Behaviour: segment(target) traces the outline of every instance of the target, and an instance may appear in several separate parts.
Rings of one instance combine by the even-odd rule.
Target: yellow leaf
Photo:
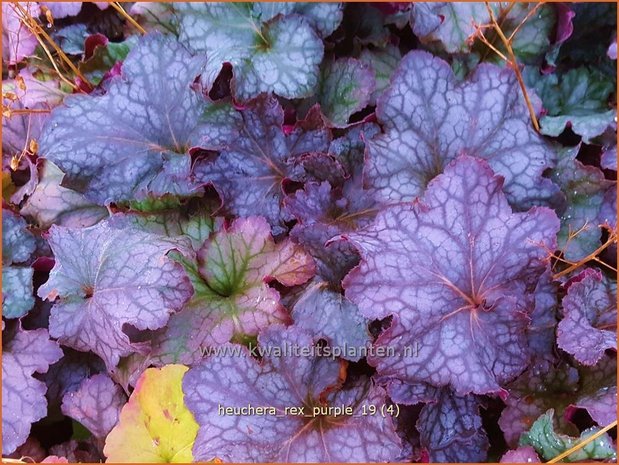
[[[188,368],[182,365],[168,365],[161,368],[149,368],[142,374],[128,402],[122,409],[119,422],[107,437],[104,452],[108,462],[188,463],[193,461],[192,449],[199,428],[193,416],[184,403],[184,395],[182,391],[182,379]]]

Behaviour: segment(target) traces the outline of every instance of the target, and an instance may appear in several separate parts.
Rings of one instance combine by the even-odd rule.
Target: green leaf
[[[591,139],[603,133],[609,125],[613,123],[616,114],[615,110],[609,108],[608,100],[615,87],[611,78],[600,72],[586,67],[580,67],[570,70],[560,77],[556,74],[544,75],[528,70],[525,74],[525,78],[529,86],[533,87],[541,98],[548,114],[540,119],[541,130],[543,134],[555,137],[560,135],[569,123],[573,132],[582,137],[584,142],[588,143]]]
[[[181,311],[172,316],[166,328],[157,334],[152,345],[155,349],[151,356],[155,364],[175,363],[180,362],[190,364],[201,358],[201,348],[216,346],[240,337],[256,335],[267,326],[273,323],[290,323],[290,315],[280,302],[280,293],[267,283],[276,279],[281,285],[290,287],[304,283],[314,275],[315,267],[313,260],[301,247],[288,239],[276,244],[273,240],[269,224],[261,217],[239,218],[229,227],[213,234],[197,252],[197,259],[176,254],[172,257],[182,264],[194,288],[194,295]]]
[[[162,368],[148,368],[141,376],[128,402],[122,409],[119,422],[106,438],[104,452],[108,462],[187,463],[193,460],[192,449],[199,426],[185,404],[182,388],[182,380],[188,368],[182,365],[168,365]]]
[[[116,63],[125,59],[131,49],[137,42],[137,36],[132,36],[121,43],[109,42],[105,45],[96,46],[93,55],[85,61],[79,64],[79,70],[95,85],[99,84],[103,77]]]
[[[316,96],[304,102],[304,107],[308,107],[314,103],[318,102],[323,113],[335,127],[342,127],[346,126],[351,115],[363,109],[369,102],[371,94],[375,87],[375,79],[373,71],[368,65],[354,58],[341,58],[337,60],[329,60],[322,64],[318,90]]]
[[[585,257],[599,247],[602,231],[599,225],[603,223],[600,214],[606,192],[610,189],[616,189],[616,183],[606,179],[601,170],[594,166],[583,164],[576,159],[580,146],[573,148],[567,148],[560,151],[557,165],[551,172],[551,178],[561,189],[566,198],[567,206],[561,217],[561,228],[558,234],[558,245],[568,260],[577,261]]]
[[[232,82],[232,90],[238,99],[246,101],[263,92],[274,92],[282,97],[291,98],[307,97],[312,94],[318,82],[319,68],[323,55],[323,44],[312,24],[317,24],[313,20],[293,13],[294,5],[287,4],[235,3],[180,3],[175,6],[180,22],[180,40],[196,52],[206,52],[208,60],[203,80],[209,89],[214,82],[223,63],[230,62],[233,67],[234,78]]]
[[[508,38],[524,20],[524,23],[516,33],[514,37],[512,47],[519,63],[523,64],[541,64],[541,60],[550,47],[550,39],[554,31],[556,19],[555,9],[554,5],[543,5],[531,16],[527,18],[527,16],[534,7],[536,7],[536,3],[515,3],[507,16],[506,20],[502,25],[503,32]]]
[[[486,6],[481,2],[445,2],[427,3],[413,3],[411,13],[411,24],[414,34],[418,36],[423,43],[443,48],[447,53],[468,52],[472,43],[472,38],[476,32],[475,24],[480,25],[488,23],[490,19]]]
[[[34,306],[33,285],[32,286],[33,270],[31,267],[10,266],[4,266],[2,270],[2,316],[6,318],[16,318],[21,317],[28,313]]]
[[[493,61],[501,60],[477,39],[477,27],[489,24],[490,18],[486,5],[482,2],[437,2],[435,3],[414,3],[411,12],[411,24],[413,31],[430,49],[434,49],[452,54],[467,53],[473,48],[477,51],[483,51],[482,55]],[[522,3],[496,2],[491,5],[495,16],[501,27],[503,34],[508,37],[518,28],[511,44],[519,63],[541,63],[543,57],[550,47],[550,38],[554,30],[556,17],[554,5],[542,5],[533,15],[528,16],[532,9],[536,7],[536,3]],[[500,50],[504,50],[502,42],[492,29],[486,28],[483,33],[491,43]]]
[[[535,448],[542,458],[546,460],[550,460],[568,450],[595,433],[600,430],[597,428],[591,428],[583,432],[579,438],[575,438],[555,432],[553,423],[554,409],[550,409],[537,419],[529,431],[521,436],[519,446],[529,445]],[[613,446],[613,442],[609,435],[606,433],[592,441],[562,460],[566,462],[575,462],[584,461],[589,459],[600,460],[616,460],[616,452]]]
[[[375,88],[371,96],[369,104],[374,105],[379,97],[388,86],[391,78],[401,59],[401,52],[397,46],[389,44],[384,48],[364,49],[360,54],[359,59],[370,66],[374,74],[375,82]]]

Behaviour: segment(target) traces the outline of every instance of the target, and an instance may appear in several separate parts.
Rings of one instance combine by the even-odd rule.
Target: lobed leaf
[[[325,60],[321,67],[318,87],[314,96],[305,102],[305,106],[309,106],[313,103],[319,103],[322,112],[335,127],[342,127],[348,124],[351,115],[365,108],[375,87],[375,78],[369,67],[361,61],[353,58],[340,58],[335,60]]]
[[[186,196],[194,194],[199,185],[192,179],[189,149],[199,144],[203,137],[209,133],[209,127],[203,122],[203,113],[210,107],[206,100],[191,87],[196,76],[203,72],[206,62],[203,56],[193,56],[180,44],[171,38],[154,34],[143,38],[131,51],[123,63],[121,76],[112,80],[106,93],[100,96],[78,95],[65,99],[64,105],[55,109],[47,123],[40,141],[40,153],[66,173],[64,185],[84,193],[88,199],[100,205],[123,200],[142,199],[148,195],[157,196],[168,194]]]
[[[392,202],[407,201],[423,194],[429,182],[458,156],[464,154],[485,159],[495,171],[505,179],[504,189],[510,203],[518,210],[525,210],[534,205],[553,203],[559,190],[551,181],[542,176],[544,170],[554,165],[556,155],[552,149],[531,127],[527,111],[513,71],[489,65],[480,65],[468,81],[458,84],[448,63],[424,52],[413,51],[403,58],[388,88],[377,103],[376,115],[385,132],[369,140],[367,150],[366,181],[383,200]]]
[[[357,304],[367,318],[393,317],[392,325],[376,340],[376,345],[393,348],[394,356],[385,358],[367,357],[383,379],[430,383],[436,386],[451,386],[458,394],[499,392],[502,384],[512,379],[526,367],[529,357],[524,332],[528,324],[526,314],[532,307],[536,282],[547,267],[547,249],[554,250],[559,221],[551,210],[538,207],[524,213],[513,213],[502,190],[502,180],[494,174],[486,162],[463,155],[447,167],[444,173],[431,182],[422,201],[394,206],[380,213],[374,223],[364,230],[343,236],[359,249],[362,259],[361,264],[350,273],[343,282],[347,297]],[[405,348],[420,345],[419,354],[407,356]]]
[[[177,362],[192,363],[200,358],[205,347],[221,345],[233,339],[241,340],[247,336],[256,336],[259,331],[274,323],[290,322],[290,316],[280,302],[279,292],[267,284],[274,280],[285,286],[292,286],[304,283],[314,275],[315,269],[311,257],[304,252],[302,248],[288,240],[276,244],[270,233],[270,227],[262,217],[251,217],[234,221],[231,226],[212,235],[197,252],[197,259],[178,257],[193,282],[194,295],[180,312],[172,316],[166,329],[157,335],[151,357],[161,363]]]
[[[227,212],[238,217],[257,215],[264,216],[272,226],[274,234],[279,235],[288,229],[285,224],[290,218],[282,208],[283,193],[283,182],[304,181],[307,176],[303,167],[304,155],[315,152],[318,159],[323,159],[330,143],[330,134],[321,121],[310,113],[306,121],[299,122],[288,135],[283,131],[284,112],[278,101],[272,96],[264,95],[249,103],[244,110],[234,112],[228,104],[220,107],[212,115],[212,120],[225,121],[216,137],[206,139],[202,148],[221,151],[215,162],[205,163],[195,170],[202,182],[212,182],[222,198]]]
[[[520,439],[520,445],[529,445],[533,446],[543,459],[549,460],[568,450],[579,442],[585,439],[596,432],[596,428],[592,428],[583,432],[579,438],[573,438],[565,435],[559,434],[554,431],[553,420],[554,412],[551,408],[539,418],[533,425],[530,431],[522,435]],[[589,459],[607,459],[614,460],[616,457],[616,453],[611,437],[606,433],[582,447],[562,460],[569,462],[580,462]]]
[[[105,438],[118,422],[121,409],[126,402],[126,396],[121,387],[117,384],[106,374],[97,374],[82,381],[76,389],[65,394],[61,407],[64,414],[76,420],[90,431],[96,438]]]
[[[363,379],[341,390],[338,378],[341,363],[333,359],[301,355],[289,352],[291,347],[310,349],[314,343],[307,333],[294,327],[286,329],[280,326],[272,326],[260,334],[259,341],[261,346],[274,352],[264,354],[261,363],[254,359],[244,347],[233,345],[222,346],[232,352],[211,357],[189,371],[183,383],[187,404],[201,426],[193,449],[195,459],[202,461],[218,458],[225,461],[242,462],[282,461],[287,462],[361,462],[394,460],[400,452],[400,441],[395,433],[391,417],[384,418],[380,415],[362,415],[362,410],[370,405],[382,405],[386,401],[384,390]],[[273,407],[275,414],[229,416],[218,413],[219,406],[239,408],[251,406]],[[349,406],[353,413],[335,417],[333,413],[311,415],[320,406]],[[303,407],[309,418],[290,412],[286,407]],[[278,357],[277,350],[286,355]]]
[[[23,330],[20,324],[15,330],[11,337],[7,335],[8,331],[3,329],[2,384],[2,452],[4,456],[15,451],[17,447],[25,442],[30,432],[31,424],[43,418],[47,412],[47,402],[45,398],[46,388],[44,383],[33,377],[34,373],[45,373],[50,365],[59,360],[63,354],[57,343],[49,338],[47,329]]]
[[[566,207],[561,217],[561,228],[558,235],[558,244],[567,260],[576,261],[580,260],[596,250],[601,244],[600,240],[602,235],[599,225],[605,222],[611,223],[616,216],[616,211],[605,215],[602,210],[607,192],[616,191],[616,183],[606,180],[601,170],[594,166],[582,164],[576,157],[579,149],[578,145],[575,149],[568,148],[561,151],[558,165],[551,171],[551,177],[555,183],[559,185],[566,198]]]
[[[563,312],[563,318],[559,323],[557,329],[557,343],[559,347],[572,355],[581,363],[587,365],[595,365],[602,357],[606,349],[617,349],[616,333],[617,323],[617,309],[616,305],[617,297],[616,281],[612,281],[604,277],[598,270],[586,269],[575,278],[575,282],[568,287],[567,294],[562,300]]]
[[[370,337],[368,329],[368,322],[359,312],[358,307],[351,302],[338,292],[330,289],[326,282],[317,282],[309,286],[297,301],[291,311],[291,316],[296,326],[306,331],[316,339],[321,338],[326,340],[332,348],[338,348],[341,352],[341,357],[347,360],[358,361],[365,356],[364,349],[368,349],[370,342]]]
[[[323,45],[313,26],[326,32],[335,27],[328,23],[337,19],[337,14],[326,20],[321,20],[321,10],[287,3],[276,3],[267,6],[260,3],[202,3],[179,3],[174,6],[179,16],[180,40],[197,52],[205,52],[209,58],[203,79],[207,88],[211,88],[224,62],[232,64],[234,77],[231,87],[236,98],[245,102],[263,92],[272,92],[287,98],[297,98],[309,96],[313,92],[318,80],[318,68],[323,56]],[[313,18],[307,19],[302,15],[294,14],[298,8],[307,10]],[[321,8],[340,10],[337,3],[330,7]]]
[[[462,397],[455,395],[448,389],[441,389],[438,394],[436,399],[426,404],[421,410],[417,424],[420,435],[420,444],[428,450],[430,461],[435,462],[478,462],[485,461],[487,457],[488,439],[486,434],[482,427],[478,400],[472,395]]]
[[[145,349],[131,340],[125,331],[125,325],[131,325],[138,330],[159,329],[167,323],[170,313],[180,309],[191,295],[190,283],[179,265],[165,257],[169,251],[187,247],[183,241],[163,238],[134,230],[115,230],[105,222],[89,228],[77,229],[54,226],[50,229],[49,242],[56,260],[48,281],[39,288],[38,294],[41,298],[56,302],[50,314],[50,333],[64,344],[81,351],[92,351],[103,359],[110,370],[117,365],[121,357]]]

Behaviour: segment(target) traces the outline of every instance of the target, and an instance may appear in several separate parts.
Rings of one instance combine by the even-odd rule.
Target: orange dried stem
[[[537,3],[527,14],[510,35],[508,39],[510,43],[512,43],[515,36],[524,25],[537,11],[544,3],[543,1],[538,3]]]
[[[73,90],[79,90],[78,86],[65,77],[58,67],[50,51],[46,45],[40,37],[36,34],[33,34],[41,46],[44,52],[47,56],[58,75],[61,80],[70,86]]]
[[[500,51],[486,38],[484,33],[482,27],[478,27],[478,34],[480,38],[480,39],[489,49],[493,51],[502,59],[507,62],[509,61],[507,57]]]
[[[45,109],[41,108],[39,109],[9,109],[10,114],[26,114],[43,113],[47,113],[51,112],[51,109]]]
[[[570,266],[560,272],[553,275],[553,278],[556,279],[560,278],[568,274],[577,269],[585,264],[590,261],[594,261],[601,262],[597,257],[601,252],[611,245],[617,241],[616,231],[612,231],[607,241],[590,254],[582,259],[576,262],[572,262],[562,259],[560,260],[570,264]]]
[[[503,32],[498,22],[492,9],[486,0],[485,5],[489,14],[490,19],[490,23],[506,49],[509,59],[506,59],[507,63],[514,71],[519,85],[523,94],[530,116],[534,129],[539,133],[540,128],[533,106],[530,99],[516,58],[511,43],[514,34],[508,39]],[[490,44],[487,40],[483,43]]]
[[[110,5],[122,16],[131,24],[142,34],[146,34],[146,30],[132,17],[127,13],[119,2],[110,2]]]
[[[89,81],[72,62],[64,52],[33,17],[17,2],[13,1],[12,3],[22,16],[21,20],[35,36],[40,43],[42,43],[40,36],[44,38],[53,48],[62,60],[71,70],[84,84],[88,88],[92,90],[93,86]],[[55,66],[56,70],[58,71],[57,67]]]

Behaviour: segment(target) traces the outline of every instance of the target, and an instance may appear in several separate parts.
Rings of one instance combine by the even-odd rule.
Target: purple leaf
[[[25,57],[33,55],[35,49],[38,44],[36,38],[22,21],[22,17],[21,8],[34,18],[38,17],[40,13],[39,5],[35,2],[20,2],[20,8],[17,8],[15,4],[2,2],[2,26],[3,60],[12,65],[21,62]]]
[[[312,255],[317,262],[319,275],[337,288],[342,279],[359,260],[358,254],[352,245],[346,242],[327,242],[335,236],[356,230],[369,224],[374,218],[379,207],[372,192],[363,189],[361,173],[363,166],[365,143],[362,137],[368,137],[378,132],[378,126],[371,124],[365,124],[351,129],[343,136],[333,141],[329,148],[329,153],[334,155],[335,161],[344,171],[344,176],[333,176],[329,178],[317,176],[323,183],[307,182],[304,190],[299,190],[285,198],[286,211],[298,221],[290,233],[292,239],[303,245]]]
[[[448,389],[441,389],[436,400],[425,405],[421,411],[417,424],[420,435],[421,445],[429,451],[430,462],[481,462],[487,459],[488,439],[482,427],[478,400],[472,395],[462,397],[455,395]]]
[[[610,170],[617,171],[617,149],[616,145],[603,151],[601,157],[600,164],[602,168]]]
[[[300,247],[287,239],[276,244],[271,235],[269,226],[263,218],[251,217],[246,219],[238,219],[227,229],[215,233],[197,252],[197,260],[179,257],[193,283],[194,295],[182,311],[172,316],[166,330],[159,333],[154,343],[153,359],[166,363],[192,363],[201,356],[200,351],[209,346],[217,346],[236,338],[240,340],[247,336],[256,336],[259,331],[273,323],[288,323],[291,317],[280,302],[279,292],[267,284],[274,280],[285,286],[292,286],[304,283],[314,275],[315,269],[312,259]]]
[[[330,289],[326,282],[318,282],[309,286],[292,308],[292,318],[297,326],[308,332],[316,339],[322,338],[327,340],[332,348],[341,351],[341,357],[347,360],[357,361],[365,356],[364,350],[369,346],[370,338],[368,327],[368,322],[359,312],[358,307],[351,302],[338,292]]]
[[[27,262],[35,251],[36,245],[35,238],[27,228],[27,223],[23,218],[7,209],[3,208],[2,211],[2,261],[4,265],[9,265]]]
[[[82,7],[82,2],[56,2],[48,1],[46,2],[40,2],[40,4],[46,6],[51,12],[54,19],[59,19],[64,18],[68,16],[73,16],[77,15],[80,11]],[[101,10],[105,9],[109,6],[109,2],[91,2],[95,5]]]
[[[390,86],[378,101],[376,115],[385,132],[370,140],[368,144],[366,175],[368,184],[376,190],[382,199],[394,202],[411,200],[422,194],[430,180],[442,172],[446,165],[459,155],[466,154],[486,159],[494,170],[505,179],[504,189],[510,203],[519,210],[525,210],[532,205],[549,203],[559,191],[551,181],[542,177],[544,170],[553,165],[556,155],[547,143],[532,128],[527,110],[513,71],[484,64],[480,65],[470,79],[461,84],[457,82],[449,64],[424,52],[413,51],[403,58],[392,79]]]
[[[585,409],[596,423],[603,427],[609,424],[617,419],[617,366],[616,357],[612,356],[605,356],[596,366],[580,368],[579,372],[581,380],[580,385],[579,397],[569,405],[565,413],[567,418],[571,419],[574,409]]]
[[[50,447],[50,453],[61,457],[66,457],[69,463],[103,463],[104,458],[97,443],[96,439],[92,437],[85,441],[70,440]]]
[[[2,383],[2,451],[3,455],[12,453],[19,446],[25,442],[30,432],[31,424],[43,418],[47,412],[47,402],[45,398],[46,387],[44,383],[34,378],[33,373],[45,373],[49,366],[62,357],[62,351],[56,342],[49,339],[48,330],[42,329],[26,331],[17,326],[12,337],[7,335],[7,330],[3,330]]]
[[[303,190],[298,190],[292,195],[287,196],[285,200],[286,211],[298,221],[290,233],[293,239],[303,245],[311,254],[317,263],[319,277],[339,288],[342,279],[359,260],[358,253],[349,242],[328,242],[335,236],[365,227],[373,221],[379,206],[371,192],[363,189],[362,177],[365,143],[363,138],[372,136],[378,132],[378,126],[367,123],[352,128],[343,136],[332,141],[329,147],[329,153],[334,156],[335,163],[343,172],[331,168],[331,176],[320,176],[316,171],[312,172],[322,183],[308,182]]]
[[[49,109],[54,107],[61,103],[67,94],[61,87],[61,81],[47,76],[44,80],[37,79],[33,74],[33,68],[22,68],[16,79],[3,81],[3,87],[14,94],[21,105],[25,108],[41,108],[36,105]],[[35,140],[38,136],[31,134]]]
[[[573,32],[574,27],[572,21],[576,13],[570,8],[570,4],[561,2],[554,5],[557,11],[557,23],[555,43],[561,44],[562,43],[569,39]]]
[[[603,388],[602,388],[597,392],[589,396],[581,398],[573,407],[587,410],[592,419],[601,426],[605,426],[616,420],[617,400],[617,386],[608,386]]]
[[[501,458],[500,463],[542,463],[534,448],[530,446],[521,446],[516,449],[507,451]]]
[[[616,185],[609,187],[606,191],[600,211],[598,216],[598,220],[606,229],[617,230],[617,186]],[[606,250],[612,255],[616,255],[616,250],[613,251],[613,246],[617,246],[614,244]]]
[[[82,6],[82,2],[61,2],[63,3],[54,2],[48,1],[50,2],[38,2],[47,8],[51,12],[54,19],[59,19],[64,18],[68,16],[73,16],[77,15],[80,11]]]
[[[298,220],[290,234],[293,239],[306,247],[317,261],[319,275],[334,285],[339,286],[342,279],[350,269],[358,263],[358,255],[352,245],[346,242],[327,243],[330,239],[337,235],[353,231],[370,223],[378,209],[371,193],[362,190],[358,183],[347,183],[343,188],[332,188],[327,181],[320,184],[307,183],[305,189],[296,191],[294,195],[287,197],[285,202],[287,210]]]
[[[512,379],[524,369],[528,361],[525,332],[528,322],[526,314],[532,310],[536,283],[547,267],[548,250],[554,250],[559,223],[553,211],[538,206],[525,213],[513,213],[502,191],[502,179],[494,174],[486,162],[463,155],[448,166],[443,174],[430,183],[423,199],[415,204],[401,204],[384,210],[366,230],[343,236],[358,247],[363,261],[343,280],[347,295],[367,318],[380,319],[393,315],[393,325],[381,335],[375,344],[394,350],[394,357],[367,358],[385,380],[398,379],[408,383],[425,382],[440,386],[450,385],[460,395],[472,392],[481,394],[500,391],[501,384]],[[416,345],[421,346],[414,356],[407,355],[407,349]]]
[[[45,374],[41,377],[45,382],[47,386],[47,397],[50,407],[60,407],[63,398],[68,392],[75,391],[82,382],[89,377],[105,370],[105,365],[100,358],[91,353],[78,352],[68,348],[63,348],[64,356],[57,363],[53,364]]]
[[[201,178],[204,182],[212,182],[223,199],[226,210],[233,215],[243,217],[254,215],[264,216],[272,226],[275,236],[286,230],[285,222],[291,218],[282,211],[281,203],[284,196],[282,185],[283,180],[304,181],[303,167],[299,166],[300,156],[312,152],[326,152],[330,141],[330,133],[318,122],[313,120],[299,123],[288,136],[283,130],[284,112],[277,100],[271,96],[264,95],[249,103],[244,110],[232,113],[224,108],[213,115],[213,119],[220,120],[224,117],[229,123],[215,136],[210,136],[201,144],[203,148],[222,151],[215,162],[203,165],[199,170]]]
[[[46,126],[40,142],[40,152],[66,173],[65,184],[86,194],[89,199],[101,204],[122,200],[143,199],[149,194],[157,197],[165,194],[190,195],[199,187],[191,178],[191,159],[187,150],[197,145],[210,130],[203,120],[203,114],[209,107],[207,101],[191,87],[195,77],[201,73],[205,65],[205,57],[194,57],[181,45],[170,38],[155,34],[143,38],[130,52],[122,67],[122,76],[113,79],[106,94],[101,96],[84,95],[74,96],[65,100],[65,105],[54,110]]]
[[[92,433],[96,438],[105,438],[118,421],[121,408],[126,403],[127,398],[121,387],[105,374],[97,374],[83,381],[75,391],[68,392],[63,399],[62,412],[66,415],[78,421]]]
[[[553,366],[544,361],[535,363],[516,380],[508,385],[509,395],[505,401],[506,407],[502,412],[498,423],[504,433],[507,444],[512,447],[516,446],[521,435],[529,429],[537,418],[549,408],[555,408],[559,413],[563,411],[570,401],[576,398],[579,387],[579,375],[577,370],[564,363]],[[563,417],[559,417],[560,426],[565,430],[569,426]]]
[[[180,309],[191,295],[191,286],[180,266],[165,256],[170,250],[189,248],[184,241],[163,238],[133,230],[115,230],[104,222],[90,228],[76,229],[53,226],[50,230],[49,242],[54,253],[56,262],[48,280],[38,291],[40,297],[52,301],[57,300],[50,315],[50,333],[64,344],[81,351],[92,351],[103,359],[110,370],[117,365],[120,357],[142,350],[140,344],[131,342],[124,330],[124,325],[131,325],[139,330],[158,329],[166,324],[170,313]]]
[[[555,334],[557,324],[558,292],[558,284],[553,282],[551,270],[547,270],[540,278],[535,289],[535,305],[533,311],[529,314],[531,321],[527,330],[528,344],[533,356],[534,360],[545,360],[550,361],[554,360],[554,345],[556,337]]]
[[[36,169],[35,165],[24,150],[29,148],[31,141],[38,141],[44,124],[49,116],[49,111],[63,100],[65,95],[59,88],[59,82],[53,79],[45,82],[37,80],[28,69],[23,68],[16,79],[3,81],[3,103],[6,107],[3,113],[3,127],[2,148],[8,165],[8,159],[13,156],[19,156],[22,160],[22,164],[27,164],[31,171],[30,180],[11,197],[12,203],[19,204],[25,195],[30,195],[37,183]],[[16,100],[7,98],[8,94],[13,94]],[[3,12],[7,4],[2,4]]]
[[[292,6],[292,11],[305,17],[311,24],[322,39],[326,38],[336,30],[342,21],[344,7],[342,3],[334,2],[294,2],[288,4]]]
[[[236,357],[232,354],[211,357],[188,372],[183,381],[186,404],[193,413],[200,427],[193,452],[195,460],[204,461],[217,457],[225,461],[242,462],[282,461],[287,462],[368,462],[393,460],[399,455],[401,447],[390,416],[361,414],[372,405],[382,406],[386,401],[385,391],[363,378],[343,388],[339,379],[340,363],[330,358],[302,356],[294,353],[294,348],[311,350],[314,341],[300,329],[272,326],[259,336],[260,347],[272,351],[272,355],[266,354],[259,363],[243,346],[225,345],[224,349],[240,351]],[[274,412],[264,415],[221,415],[218,408],[242,408],[248,405],[273,407]],[[320,411],[320,407],[350,407],[350,413],[335,417],[333,412]],[[304,407],[304,416],[292,414],[286,407]],[[276,356],[278,349],[283,356]]]
[[[600,271],[593,269],[586,269],[577,277],[577,281],[570,285],[562,302],[564,318],[558,323],[557,336],[557,342],[560,348],[571,354],[581,363],[587,365],[595,365],[602,357],[606,349],[617,349],[616,329],[617,325],[617,309],[616,304],[617,298],[616,281],[608,280]]]
[[[334,154],[338,160],[345,169],[348,176],[353,181],[360,182],[362,175],[365,157],[366,141],[380,132],[379,125],[372,123],[364,123],[353,127],[348,130],[345,135],[332,141],[329,147],[329,153]]]

